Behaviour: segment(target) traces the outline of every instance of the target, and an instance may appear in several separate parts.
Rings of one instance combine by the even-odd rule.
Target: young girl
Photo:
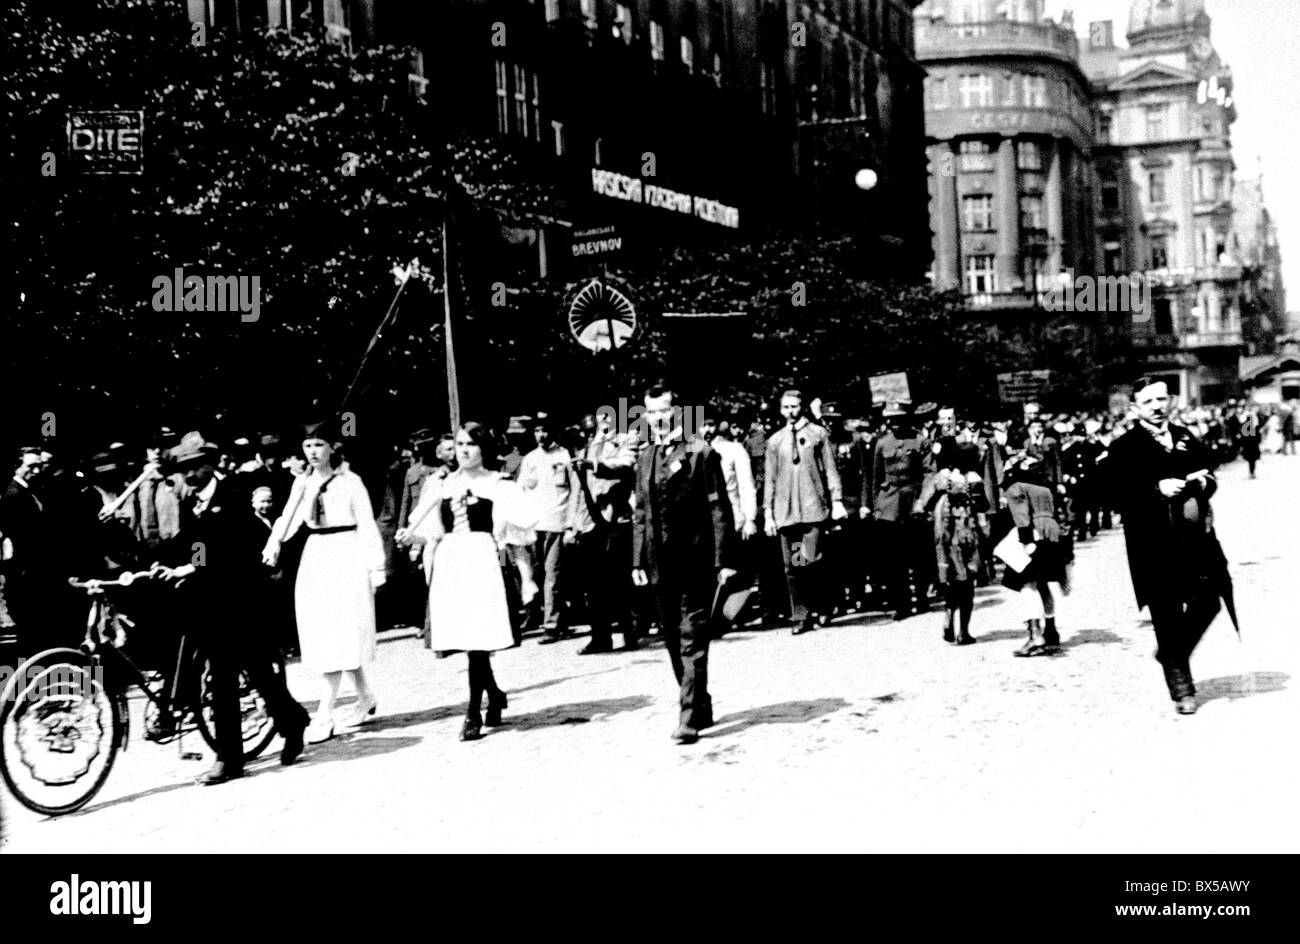
[[[501,546],[510,528],[531,528],[538,514],[519,486],[502,478],[495,468],[498,459],[488,430],[479,423],[466,422],[456,436],[457,469],[435,484],[430,479],[411,518],[413,525],[396,533],[398,543],[433,544],[429,605],[431,647],[441,656],[456,652],[467,652],[469,672],[469,705],[460,738],[465,742],[481,738],[481,728],[499,726],[508,700],[494,678],[490,653],[517,645],[517,613],[503,572]],[[486,717],[481,713],[484,693],[488,699]]]
[[[1017,593],[1029,638],[1014,655],[1022,657],[1050,654],[1059,648],[1060,641],[1055,620],[1055,597],[1052,584],[1065,593],[1069,592],[1069,566],[1073,557],[1068,531],[1064,533],[1057,519],[1059,507],[1051,490],[1042,483],[1039,460],[1023,454],[1007,464],[1004,495],[1016,534],[1030,562],[1019,572],[1009,565],[1005,571],[1002,585]]]
[[[986,515],[980,510],[979,495],[983,480],[973,472],[966,476],[954,471],[941,471],[937,477],[937,487],[940,493],[933,511],[934,531],[939,583],[943,587],[945,600],[944,641],[965,646],[975,641],[969,632],[975,583],[983,568],[982,536],[987,533]],[[955,631],[954,622],[959,614],[960,620],[959,629]]]

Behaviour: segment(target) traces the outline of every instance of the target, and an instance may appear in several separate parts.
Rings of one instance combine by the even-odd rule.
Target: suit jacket
[[[774,520],[778,528],[799,524],[820,523],[831,517],[832,503],[842,500],[841,482],[836,464],[835,448],[826,429],[801,418],[793,429],[787,426],[773,433],[767,440],[765,456],[764,505],[767,520]]]
[[[717,453],[701,439],[646,446],[638,457],[636,468],[636,500],[633,519],[633,566],[646,570],[652,581],[712,585],[718,568],[735,566],[734,524],[721,463]]]
[[[398,515],[395,528],[402,528],[409,526],[411,514],[418,503],[422,487],[425,481],[433,472],[433,468],[421,462],[417,462],[409,467],[405,474],[401,493],[398,505]]]
[[[1107,455],[1097,469],[1105,495],[1122,515],[1131,576],[1139,609],[1159,595],[1184,600],[1197,579],[1211,579],[1227,600],[1232,595],[1225,557],[1212,527],[1208,503],[1216,485],[1212,476],[1204,488],[1193,483],[1176,500],[1165,499],[1157,485],[1164,478],[1183,478],[1199,470],[1214,470],[1214,460],[1206,447],[1188,429],[1170,424],[1172,448],[1168,450],[1140,423],[1111,443]]]
[[[2,565],[9,573],[30,571],[44,568],[49,562],[52,546],[45,515],[42,504],[34,494],[30,485],[26,487],[11,479],[7,484],[0,499],[0,535],[9,540],[13,547],[13,558]]]
[[[1061,449],[1059,441],[1053,435],[1045,434],[1039,443],[1035,443],[1028,437],[1024,438],[1023,451],[1038,460],[1042,463],[1042,474],[1046,484],[1055,491],[1061,480]]]
[[[924,461],[923,440],[916,436],[901,439],[887,430],[876,442],[873,458],[871,483],[872,487],[872,506],[877,520],[890,521],[904,521],[912,514],[921,492],[924,478]]]
[[[195,515],[196,494],[188,495],[182,504],[180,532],[161,547],[160,560],[172,567],[191,563],[200,564],[182,587],[191,618],[220,631],[223,619],[242,619],[241,611],[251,612],[265,604],[265,596],[260,591],[267,570],[261,563],[261,549],[252,546],[242,518],[252,517],[236,494],[239,490],[222,480],[218,484],[202,514]]]

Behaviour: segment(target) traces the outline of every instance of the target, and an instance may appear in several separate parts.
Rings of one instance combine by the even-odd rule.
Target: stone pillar
[[[1046,272],[1053,277],[1059,272],[1063,265],[1062,250],[1064,235],[1064,217],[1060,152],[1060,141],[1053,140],[1046,146],[1048,161],[1048,170],[1045,184],[1044,209],[1049,249],[1046,260]]]
[[[942,141],[932,145],[930,163],[934,177],[932,183],[934,192],[931,218],[933,222],[935,250],[934,268],[936,287],[942,290],[959,287],[961,283],[961,233],[960,202],[957,189],[957,164],[951,141]]]
[[[1004,138],[1000,142],[996,157],[995,212],[995,225],[997,229],[997,250],[996,267],[999,291],[1009,291],[1020,273],[1019,256],[1019,195],[1017,183],[1015,143],[1011,138]]]

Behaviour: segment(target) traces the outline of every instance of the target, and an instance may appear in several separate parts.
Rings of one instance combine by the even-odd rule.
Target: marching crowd
[[[736,623],[788,628],[800,636],[845,613],[886,610],[899,620],[938,607],[944,642],[969,645],[975,588],[999,581],[1013,596],[1026,637],[1015,656],[1051,655],[1060,647],[1056,602],[1070,592],[1074,547],[1122,519],[1138,603],[1150,607],[1170,694],[1183,714],[1196,710],[1188,657],[1222,599],[1232,608],[1231,587],[1207,510],[1215,467],[1240,455],[1254,474],[1261,452],[1294,454],[1295,418],[1283,409],[1264,417],[1252,403],[1176,411],[1163,383],[1142,381],[1127,413],[1048,414],[1031,402],[1014,419],[975,418],[936,404],[882,403],[859,416],[786,389],[773,410],[746,417],[683,409],[665,383],[645,391],[645,427],[630,432],[606,409],[569,426],[547,414],[511,417],[499,435],[472,421],[452,432],[418,429],[374,475],[361,476],[343,456],[347,441],[333,421],[310,424],[290,439],[268,434],[223,444],[162,428],[136,452],[119,443],[79,464],[45,443],[23,446],[0,504],[0,654],[75,643],[84,625],[85,598],[68,592],[67,579],[149,567],[155,588],[132,596],[135,619],[157,626],[179,613],[221,643],[217,659],[219,764],[202,781],[215,784],[243,775],[235,676],[248,669],[285,740],[282,762],[335,735],[334,705],[345,674],[358,697],[346,725],[363,725],[378,714],[378,699],[367,676],[379,629],[415,624],[438,656],[467,652],[470,700],[460,738],[469,741],[502,722],[508,701],[493,672],[491,653],[519,645],[530,633],[548,645],[590,627],[583,656],[636,648],[657,627],[681,690],[676,741],[689,744],[714,721],[707,683],[709,641]],[[282,653],[295,653],[321,681],[321,702],[311,716],[289,696],[281,673],[266,670]]]

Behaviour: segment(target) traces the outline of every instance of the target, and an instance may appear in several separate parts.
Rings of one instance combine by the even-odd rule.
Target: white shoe
[[[308,744],[319,744],[334,738],[334,725],[331,719],[323,722],[318,719],[313,719],[304,732],[304,741]]]
[[[353,710],[344,723],[348,727],[358,727],[374,720],[377,709],[377,700],[372,699],[369,703],[359,701],[353,706]]]

